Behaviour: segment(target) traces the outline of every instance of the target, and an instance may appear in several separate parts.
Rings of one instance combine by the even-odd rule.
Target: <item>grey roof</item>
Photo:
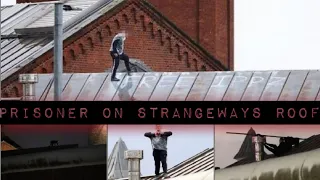
[[[184,161],[169,169],[168,170],[168,176],[171,178],[193,174],[200,172],[202,172],[213,169],[214,167],[214,148],[210,148],[203,151],[195,155]],[[150,180],[154,179],[154,178],[153,174],[152,176],[142,176],[141,179],[144,180]],[[128,178],[122,178],[122,180],[126,180]]]
[[[53,48],[53,43],[52,34],[54,18],[54,6],[52,2],[46,2],[44,3],[28,3],[9,6],[1,7],[1,29],[2,33],[1,48],[1,67],[2,79],[5,79],[46,52]],[[63,11],[64,31],[64,39],[68,38],[80,29],[99,17],[101,16],[110,9],[124,1],[125,0],[66,0],[64,3],[76,8],[78,10],[67,11]],[[36,32],[42,33],[42,36],[35,36]],[[18,38],[13,35],[20,35]]]
[[[107,172],[109,180],[122,178],[127,177],[128,177],[128,162],[129,161],[125,160],[124,155],[125,151],[128,150],[128,149],[124,141],[120,138],[116,143],[108,159],[107,166],[107,168],[108,172]]]
[[[169,72],[155,72],[135,73],[131,76],[127,76],[126,73],[120,73],[116,76],[122,80],[118,82],[111,82],[110,77],[108,73],[85,73],[63,74],[63,85],[64,89],[62,95],[63,100],[78,101],[94,101],[133,101],[154,101],[158,100],[179,101],[250,101],[315,101],[320,99],[319,91],[320,83],[320,71],[313,70],[309,71],[300,70],[302,71],[270,71],[254,72],[250,71],[236,72]],[[39,74],[39,81],[36,85],[36,96],[37,100],[53,100],[53,95],[52,74]]]

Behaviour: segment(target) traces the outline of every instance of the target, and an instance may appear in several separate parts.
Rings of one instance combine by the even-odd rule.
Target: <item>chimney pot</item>
[[[35,85],[38,81],[38,75],[36,74],[20,74],[19,77],[19,81],[23,86],[23,95],[22,100],[25,101],[34,101],[36,97],[35,89]]]
[[[131,180],[140,180],[140,176],[141,172],[140,167],[140,160],[144,159],[143,158],[143,151],[141,150],[128,150],[127,152],[126,150],[124,155],[126,160],[128,160],[128,179]]]
[[[264,148],[263,143],[267,142],[266,141],[266,138],[261,136],[254,136],[253,138],[252,136],[252,141],[254,145],[255,155],[255,159],[258,163],[258,161],[262,161],[264,157],[263,158],[264,152]]]

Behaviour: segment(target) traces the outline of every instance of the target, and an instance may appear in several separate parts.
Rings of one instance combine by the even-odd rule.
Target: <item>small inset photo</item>
[[[169,179],[176,180],[183,177],[195,179],[214,179],[214,125],[108,125],[108,159],[107,163],[108,173],[108,180],[123,179],[140,179],[144,180],[159,179]]]
[[[107,130],[106,125],[2,125],[1,132],[1,180],[24,180],[28,179],[37,180],[69,180],[73,179],[90,180],[106,180],[106,163],[107,155],[106,140]]]
[[[215,125],[215,144],[216,152],[215,157],[216,163],[215,180],[231,180],[242,179],[255,180],[302,179],[320,179],[320,125]]]

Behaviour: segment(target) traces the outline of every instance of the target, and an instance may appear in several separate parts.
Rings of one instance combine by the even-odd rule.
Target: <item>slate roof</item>
[[[43,3],[25,3],[2,7],[1,14],[1,72],[4,79],[8,77],[15,72],[49,50],[53,47],[53,37],[45,33],[38,37],[27,35],[28,33],[33,32],[37,29],[39,32],[45,32],[49,29],[52,30],[54,21],[54,4],[51,2],[47,2]],[[66,38],[74,33],[79,26],[87,25],[87,22],[81,21],[79,17],[86,17],[92,14],[87,12],[88,8],[98,2],[98,0],[68,0],[64,3],[79,9],[72,11],[63,11],[63,21],[65,26],[64,30],[65,32],[64,37]],[[22,30],[26,36],[20,36],[20,38],[15,37],[14,35],[21,35]],[[90,9],[93,13],[94,10]],[[121,2],[121,0],[115,2]]]
[[[203,151],[197,154],[169,169],[168,170],[168,175],[171,178],[193,174],[200,172],[202,172],[213,169],[214,167],[214,148],[210,148]],[[152,176],[143,176],[142,175],[141,180],[150,180],[154,179],[154,178],[153,174]],[[125,180],[128,178],[123,178],[120,180]]]
[[[43,2],[41,3],[26,3],[9,6],[1,7],[1,69],[2,79],[4,80],[45,53],[52,49],[54,44],[53,43],[52,33],[54,20],[54,4],[51,2]],[[125,0],[67,0],[63,3],[73,7],[77,10],[63,11],[64,39],[70,37],[87,25],[96,20],[112,9],[125,2]],[[139,0],[140,4],[148,8],[157,20],[161,21],[162,25],[165,25],[173,30],[173,33],[183,37],[189,45],[204,53],[208,57],[213,59],[212,65],[221,70],[227,70],[224,66],[204,49],[178,28],[153,7],[146,0]]]
[[[62,82],[64,89],[62,95],[63,100],[78,101],[112,101],[149,101],[163,100],[172,101],[316,101],[320,100],[319,90],[320,84],[320,71],[314,70],[309,71],[301,70],[297,71],[262,71],[256,72],[250,71],[228,72],[230,71],[218,72],[155,72],[135,73],[131,76],[127,76],[126,73],[119,73],[117,77],[122,80],[118,82],[111,82],[110,77],[108,73],[85,73],[63,74]],[[52,74],[39,74],[39,81],[36,85],[36,100],[53,100],[53,95]]]
[[[300,142],[299,147],[293,149],[293,150],[286,154],[284,155],[288,155],[295,154],[305,152],[313,150],[318,149],[320,148],[320,133],[319,135],[315,135],[308,138],[307,139]],[[226,168],[231,167],[243,165],[255,162],[254,156],[253,158],[245,158],[234,163],[226,167]],[[276,158],[278,158],[271,154],[269,154],[265,156],[265,159]]]

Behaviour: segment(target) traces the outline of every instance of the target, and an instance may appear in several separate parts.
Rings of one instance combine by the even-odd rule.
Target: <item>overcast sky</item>
[[[317,48],[320,47],[320,26],[317,22],[320,15],[320,0],[308,0],[304,1],[300,0],[235,0],[235,70],[249,70],[294,69],[319,69],[320,65],[320,52]],[[1,0],[2,5],[14,4],[16,0]]]
[[[172,131],[173,135],[168,139],[168,155],[167,159],[168,163],[168,169],[179,163],[182,162],[208,148],[214,148],[214,125],[163,125],[163,129]],[[142,175],[150,175],[154,174],[154,162],[152,154],[152,148],[150,139],[143,136],[145,132],[155,131],[155,125],[110,125],[108,129],[108,154],[110,155],[114,146],[120,137],[126,144],[128,149],[135,150],[143,150],[144,158],[141,163],[141,171]],[[162,173],[162,166],[161,171]]]

